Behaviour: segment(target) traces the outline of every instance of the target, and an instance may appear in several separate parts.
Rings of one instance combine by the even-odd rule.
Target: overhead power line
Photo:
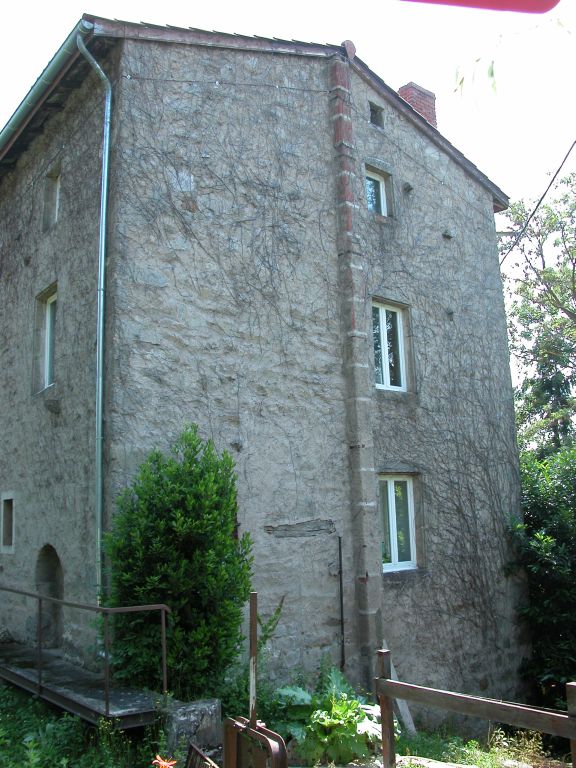
[[[500,261],[500,267],[509,254],[518,244],[526,231],[531,220],[536,213],[563,167],[569,156],[576,145],[576,141],[575,139],[552,178],[546,189],[538,201],[536,205],[528,217],[524,225],[512,244]]]

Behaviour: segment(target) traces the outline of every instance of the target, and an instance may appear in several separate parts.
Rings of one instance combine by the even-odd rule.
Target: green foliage
[[[79,718],[57,712],[41,702],[6,685],[0,685],[0,768],[11,768],[16,765],[28,768],[133,768],[151,765],[151,760],[158,750],[158,734],[149,731],[138,741],[115,729],[112,724],[103,721],[97,729],[87,726]]]
[[[374,747],[381,735],[379,728],[361,703],[356,699],[350,699],[346,693],[332,695],[323,703],[325,707],[314,710],[305,731],[304,739],[298,744],[298,753],[311,765],[318,762],[344,764],[356,759],[366,757],[374,751]]]
[[[169,686],[177,697],[188,698],[211,693],[221,682],[227,668],[237,657],[241,641],[242,608],[248,597],[250,588],[251,544],[247,533],[239,541],[235,536],[237,517],[236,483],[233,462],[228,453],[218,455],[211,441],[203,442],[194,425],[184,430],[168,456],[154,450],[141,467],[130,488],[121,495],[111,531],[104,540],[111,567],[111,594],[108,604],[114,606],[137,604],[166,603],[171,609],[168,637]],[[113,650],[115,679],[155,689],[161,684],[159,623],[157,614],[145,613],[119,617],[116,622]]]
[[[283,596],[269,619],[265,620],[258,614],[257,619],[259,629],[257,647],[257,706],[259,719],[267,721],[274,711],[274,689],[268,678],[267,672],[266,645],[273,636],[280,619],[284,600]],[[222,713],[224,717],[235,717],[240,716],[249,717],[249,662],[245,660],[236,663],[229,668],[221,684],[213,693],[221,700]]]
[[[518,548],[518,559],[528,575],[529,601],[522,611],[532,633],[533,655],[524,670],[528,678],[536,683],[539,702],[547,706],[557,706],[559,700],[564,699],[564,683],[576,679],[576,448],[565,448],[542,460],[533,453],[524,453],[521,458],[521,467],[523,487],[523,522],[515,524],[514,533]]]
[[[570,442],[573,437],[573,421],[576,405],[572,392],[576,378],[576,173],[560,181],[561,194],[549,204],[540,207],[517,246],[507,257],[507,267],[512,276],[513,289],[510,313],[511,348],[523,368],[523,382],[517,393],[519,440],[524,447],[536,446],[542,456]],[[521,202],[511,206],[505,214],[511,223],[514,233],[521,233],[532,206]],[[503,242],[502,250],[506,254],[511,243]]]
[[[307,764],[324,763],[347,763],[355,759],[366,757],[373,752],[382,737],[375,707],[368,706],[362,697],[356,696],[352,687],[338,669],[324,665],[321,670],[316,688],[313,692],[297,685],[283,686],[275,691],[270,708],[270,726],[288,740],[295,740],[297,757]]]
[[[412,755],[438,761],[477,766],[477,768],[501,768],[505,760],[514,760],[521,763],[540,764],[544,756],[541,733],[519,731],[511,735],[497,728],[492,734],[487,747],[482,747],[476,740],[466,741],[458,736],[451,735],[438,731],[431,733],[420,731],[414,736],[400,735],[396,746],[398,754],[406,756]]]

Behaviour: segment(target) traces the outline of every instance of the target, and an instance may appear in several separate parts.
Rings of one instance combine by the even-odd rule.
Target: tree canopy
[[[503,243],[502,249],[506,256],[515,256],[507,266],[512,287],[509,324],[512,350],[520,363],[523,379],[517,391],[518,436],[521,449],[522,506],[523,518],[513,526],[519,563],[527,577],[528,598],[521,612],[527,622],[532,638],[532,657],[524,662],[525,675],[532,685],[536,701],[547,706],[561,706],[565,683],[576,678],[576,466],[575,417],[576,399],[573,395],[576,378],[576,173],[559,182],[556,197],[529,218],[531,206],[519,201],[506,212],[513,229],[514,245]]]
[[[574,431],[573,419],[576,407],[573,389],[576,382],[576,172],[560,181],[558,195],[553,201],[540,207],[511,253],[513,264],[508,266],[513,286],[513,298],[510,311],[510,333],[512,350],[523,368],[523,381],[517,393],[517,414],[520,446],[536,446],[542,455],[558,449],[571,441]],[[528,218],[528,206],[523,201],[512,205],[505,215],[512,225],[512,234],[517,237]],[[503,252],[508,252],[511,243],[503,242]]]

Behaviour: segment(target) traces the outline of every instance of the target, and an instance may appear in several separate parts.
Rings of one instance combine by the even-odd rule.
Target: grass
[[[108,723],[102,723],[99,728],[90,728],[78,718],[64,714],[7,685],[0,684],[0,768],[137,768],[150,768],[156,753],[167,756],[162,729],[140,731],[130,736],[116,730]],[[521,732],[511,736],[500,730],[495,730],[487,747],[481,747],[479,743],[439,732],[431,733],[420,732],[414,737],[399,736],[397,751],[400,755],[410,755],[486,768],[502,768],[504,760],[514,760],[543,768],[560,768],[560,764],[551,762],[543,750],[541,734]],[[183,766],[185,758],[183,754],[175,754],[179,766]]]
[[[110,723],[104,722],[97,728],[90,727],[78,718],[58,711],[8,685],[0,684],[0,768],[97,768],[148,768],[158,751],[165,757],[165,746],[162,732],[146,729],[130,736],[113,728]],[[180,755],[179,766],[185,762]]]
[[[444,734],[440,732],[432,733],[421,732],[413,737],[400,736],[397,743],[397,752],[401,755],[410,755],[442,761],[478,766],[478,768],[500,768],[506,760],[511,760],[535,766],[561,766],[560,762],[551,760],[544,749],[541,733],[517,731],[510,735],[499,728],[492,732],[488,745],[482,746],[475,740],[466,741],[457,736]]]

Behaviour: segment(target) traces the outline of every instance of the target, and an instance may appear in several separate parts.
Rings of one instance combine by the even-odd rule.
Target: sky
[[[83,13],[118,19],[336,44],[348,38],[354,42],[358,56],[394,90],[411,80],[436,93],[438,129],[512,199],[536,199],[541,195],[576,136],[576,109],[573,80],[576,72],[576,1],[561,0],[555,9],[545,14],[527,14],[460,8],[394,0],[315,0],[293,0],[283,4],[262,0],[220,0],[216,2],[128,0],[58,0],[57,4],[23,0],[4,5],[0,19],[0,126],[5,124]],[[564,170],[576,170],[576,149]],[[494,78],[488,73],[494,61]]]

